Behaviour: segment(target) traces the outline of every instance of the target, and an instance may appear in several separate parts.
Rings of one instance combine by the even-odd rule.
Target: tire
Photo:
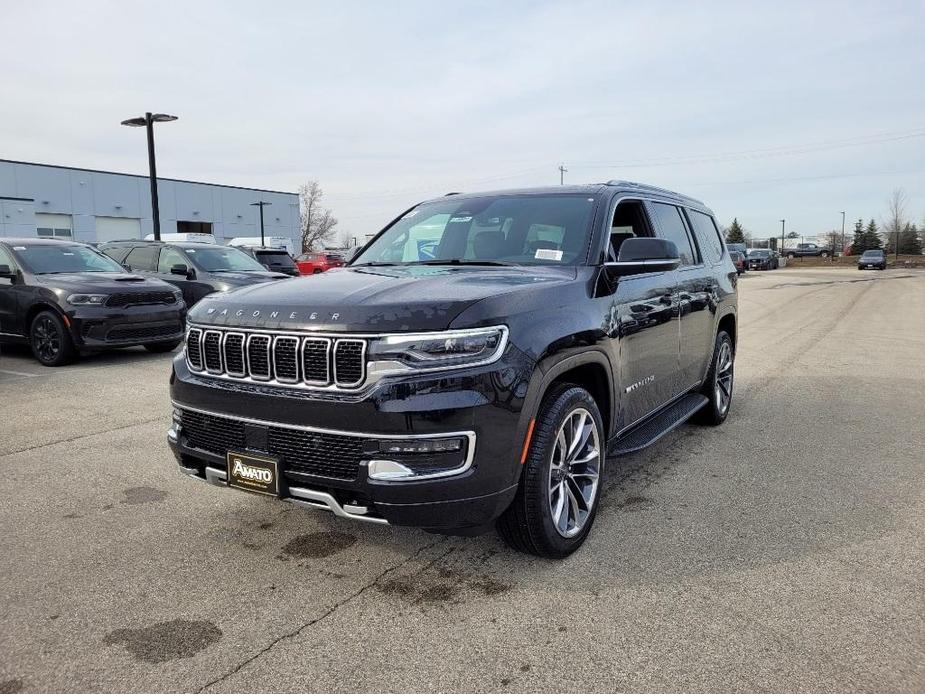
[[[820,254],[821,259],[822,258],[828,258],[829,254],[828,252],[824,251]]]
[[[600,414],[596,403],[587,390],[571,384],[556,385],[545,395],[536,419],[528,453],[514,500],[497,522],[498,533],[511,547],[519,551],[553,559],[564,559],[582,545],[591,529],[599,506],[600,488],[604,467],[606,439]],[[581,428],[581,442],[570,457],[568,453],[576,426]],[[570,465],[555,464],[564,458],[573,461]]]
[[[795,255],[792,253],[788,253],[787,256],[787,258],[791,259],[795,258]]]
[[[143,348],[152,353],[164,353],[173,351],[181,344],[182,340],[178,339],[167,342],[161,342],[145,344]]]
[[[37,314],[30,325],[29,340],[33,355],[42,365],[52,367],[62,366],[73,362],[78,354],[68,328],[62,319],[55,311],[45,310]]]
[[[700,392],[708,398],[708,403],[694,416],[694,421],[700,424],[711,426],[721,425],[727,418],[732,400],[734,381],[734,365],[735,351],[731,338],[727,332],[722,330],[717,333],[715,342],[713,360],[705,382]]]

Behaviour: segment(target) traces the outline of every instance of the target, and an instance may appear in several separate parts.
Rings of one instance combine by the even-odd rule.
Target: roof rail
[[[647,184],[617,179],[608,180],[605,185],[619,187],[623,187],[638,190],[642,192],[648,192],[667,196],[695,203],[701,206],[705,206],[703,202],[699,200],[683,194],[667,189]]]
[[[461,193],[457,191],[452,191],[454,192],[449,192],[444,195],[444,197],[448,196],[452,196],[461,194]]]

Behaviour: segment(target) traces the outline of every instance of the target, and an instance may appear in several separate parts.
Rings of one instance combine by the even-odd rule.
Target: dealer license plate
[[[280,496],[278,461],[274,459],[245,453],[227,452],[227,476],[228,486],[256,493],[274,496]]]

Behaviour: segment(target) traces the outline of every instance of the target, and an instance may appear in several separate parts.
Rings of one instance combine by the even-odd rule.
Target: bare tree
[[[842,249],[842,233],[838,230],[832,230],[823,234],[824,245],[829,248],[830,248],[833,256]]]
[[[895,251],[899,237],[906,225],[908,221],[906,217],[906,209],[908,201],[908,197],[902,188],[895,188],[892,193],[888,203],[888,213],[883,228],[883,233],[886,237],[888,247]]]
[[[317,247],[323,248],[325,242],[333,237],[338,220],[333,215],[330,209],[325,208],[320,204],[324,194],[319,182],[315,180],[309,180],[299,188],[301,220],[302,252],[310,251]]]

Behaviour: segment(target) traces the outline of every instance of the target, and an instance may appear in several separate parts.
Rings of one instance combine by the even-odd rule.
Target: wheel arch
[[[735,349],[737,345],[737,325],[735,313],[729,312],[721,317],[717,325],[717,333],[724,330],[729,334],[733,344],[733,348]]]

